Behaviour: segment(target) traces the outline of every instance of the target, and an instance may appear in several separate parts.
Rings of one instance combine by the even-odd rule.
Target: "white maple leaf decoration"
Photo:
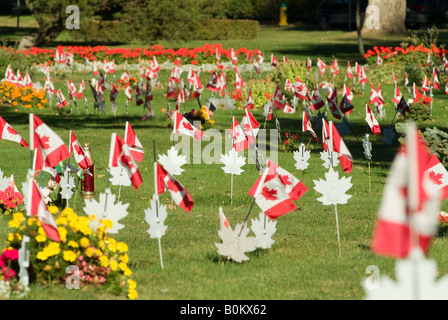
[[[377,279],[369,277],[363,280],[362,285],[366,293],[365,300],[444,300],[448,299],[448,276],[446,275],[437,280],[438,275],[436,263],[433,259],[426,259],[424,255],[420,249],[413,249],[410,253],[407,259],[399,260],[396,261],[396,276],[397,282],[384,275]]]
[[[180,155],[178,154],[178,150],[173,146],[167,151],[167,155],[158,155],[159,159],[159,163],[169,172],[173,175],[180,175],[185,170],[180,167],[187,163],[186,159],[186,155]]]
[[[257,242],[257,247],[265,249],[270,248],[275,242],[271,237],[276,231],[276,227],[277,221],[273,221],[267,217],[265,213],[261,212],[258,219],[256,218],[251,220],[252,222],[251,229],[255,235],[255,239]]]
[[[88,216],[95,215],[95,219],[91,223],[92,230],[96,230],[99,225],[99,219],[110,219],[113,223],[112,228],[106,232],[110,233],[116,233],[124,227],[124,225],[118,222],[129,214],[127,210],[129,204],[124,204],[120,201],[115,204],[116,197],[108,187],[103,194],[102,192],[99,196],[99,202],[94,199],[89,200],[87,199],[84,200],[85,204],[84,211]]]
[[[8,177],[4,177],[4,174],[2,170],[0,168],[0,190],[4,190],[9,186],[9,182],[10,178]]]
[[[296,169],[300,170],[304,170],[308,168],[309,164],[308,160],[310,159],[310,150],[306,150],[305,145],[302,143],[299,147],[297,151],[294,151],[294,156],[293,156],[296,161],[295,165]]]
[[[339,180],[339,173],[330,168],[328,172],[325,173],[326,180],[318,179],[320,180],[313,180],[315,184],[314,189],[323,195],[316,200],[320,201],[324,205],[346,204],[348,199],[352,197],[351,195],[347,195],[346,192],[348,190],[352,187],[351,178],[343,177]]]
[[[320,158],[324,161],[322,165],[326,168],[328,169],[331,167],[337,167],[339,163],[339,158],[338,160],[339,155],[337,152],[333,152],[331,158],[329,155],[328,151],[329,150],[320,152]]]
[[[220,159],[224,166],[222,169],[225,173],[230,174],[240,175],[240,174],[245,171],[240,168],[245,165],[246,161],[245,162],[245,157],[241,156],[238,155],[238,152],[233,149],[230,149],[228,155],[222,154]]]
[[[60,185],[62,190],[61,191],[61,195],[62,199],[70,199],[74,193],[72,189],[75,185],[74,177],[70,175],[70,171],[69,170],[65,170],[64,174],[61,178]]]
[[[247,261],[250,258],[245,255],[246,252],[250,252],[256,250],[257,241],[251,236],[247,237],[248,232],[249,234],[250,229],[243,224],[236,224],[234,231],[230,226],[227,228],[222,228],[217,232],[220,237],[223,243],[215,243],[215,245],[218,249],[218,253],[231,259],[237,262]],[[243,229],[240,228],[244,225]]]
[[[396,137],[396,133],[394,128],[390,126],[391,127],[387,127],[382,130],[383,138],[384,139],[382,139],[385,144],[391,145]]]
[[[372,155],[371,151],[372,149],[372,145],[369,141],[369,134],[366,134],[364,139],[362,140],[362,144],[364,151],[364,155],[367,160],[371,160],[372,159]]]
[[[151,200],[151,206],[144,210],[145,214],[145,221],[151,226],[147,231],[150,235],[151,238],[160,238],[164,236],[166,231],[167,227],[164,223],[167,216],[167,209],[166,211],[167,205],[160,205],[160,202],[155,200],[155,195]]]
[[[117,167],[113,167],[109,168],[110,178],[109,180],[112,185],[126,186],[130,186],[131,185],[131,181],[128,173],[120,166],[115,166]]]

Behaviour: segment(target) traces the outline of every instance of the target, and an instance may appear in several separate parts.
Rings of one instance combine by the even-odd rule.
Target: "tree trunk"
[[[356,25],[357,31],[358,45],[359,51],[362,56],[364,56],[365,52],[363,44],[361,29],[362,31],[362,23],[361,18],[362,20],[361,13],[361,0],[357,0],[356,3]]]
[[[401,34],[408,33],[405,26],[406,10],[406,0],[369,0],[363,27],[362,32],[363,35],[376,36],[384,35]]]

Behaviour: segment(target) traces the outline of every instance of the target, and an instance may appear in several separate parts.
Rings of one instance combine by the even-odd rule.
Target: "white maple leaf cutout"
[[[113,223],[112,228],[107,230],[108,233],[117,233],[125,226],[118,222],[129,214],[127,210],[129,205],[130,204],[124,204],[120,201],[115,204],[116,197],[108,187],[103,194],[102,192],[99,196],[99,202],[94,199],[89,200],[87,199],[84,200],[85,203],[84,212],[89,216],[93,214],[95,215],[95,219],[91,223],[92,230],[96,230],[99,225],[99,219],[110,219]]]
[[[252,223],[251,228],[255,235],[255,239],[257,242],[257,247],[265,249],[271,248],[271,246],[276,242],[272,239],[272,235],[276,232],[276,227],[277,221],[273,221],[267,217],[264,212],[260,212],[259,217],[251,220]]]
[[[320,152],[320,158],[324,161],[322,165],[327,169],[328,169],[331,167],[337,167],[339,163],[339,155],[337,152],[333,152],[331,158],[329,155],[328,151],[329,150]]]
[[[310,155],[311,151],[310,150],[306,150],[305,146],[302,142],[297,151],[294,151],[294,155],[293,156],[296,161],[295,165],[296,169],[300,170],[304,170],[308,168],[309,164],[308,160],[310,159]]]
[[[389,127],[387,127],[382,130],[383,137],[382,139],[384,143],[389,145],[393,144],[395,137],[396,139],[396,134],[395,129],[391,126]]]
[[[235,104],[235,100],[231,98],[226,94],[224,98],[223,98],[221,102],[224,110],[234,110],[236,106]]]
[[[111,185],[125,186],[129,186],[131,185],[131,181],[129,175],[124,168],[120,166],[115,166],[117,167],[113,167],[109,168],[110,177],[109,182],[110,180]]]
[[[315,184],[314,189],[323,195],[316,200],[320,201],[324,205],[346,204],[348,199],[349,199],[353,196],[345,193],[352,187],[351,178],[343,177],[339,180],[339,173],[330,168],[328,172],[325,173],[326,180],[318,179],[320,180],[312,180]]]
[[[448,300],[448,276],[446,275],[438,279],[438,275],[436,262],[431,259],[426,259],[423,253],[420,249],[416,248],[411,251],[407,259],[397,260],[395,264],[396,268],[395,272],[397,281],[396,282],[386,276],[372,275],[361,282],[366,294],[365,300]]]
[[[247,261],[250,258],[245,255],[246,252],[250,252],[256,250],[257,242],[253,236],[246,237],[250,230],[244,224],[236,224],[234,231],[231,227],[223,228],[221,227],[217,234],[221,237],[222,243],[215,243],[215,245],[218,249],[218,253],[224,256],[237,262]]]
[[[69,169],[65,170],[64,174],[61,178],[60,184],[61,188],[61,195],[62,199],[70,199],[74,193],[72,189],[76,186],[75,185],[74,177],[70,175],[70,172]]]
[[[2,170],[0,168],[0,190],[4,190],[9,186],[9,182],[10,178],[6,177],[4,177],[4,174]]]
[[[180,155],[178,154],[178,150],[173,146],[167,151],[167,155],[158,155],[159,159],[159,163],[169,172],[173,175],[180,175],[185,170],[180,167],[187,163],[186,159],[186,155]]]
[[[371,160],[372,159],[372,155],[371,151],[372,149],[372,145],[370,141],[369,143],[369,134],[366,134],[363,140],[362,139],[363,153],[364,155],[367,160]]]
[[[159,239],[164,236],[166,231],[167,227],[164,223],[167,216],[167,205],[162,205],[157,201],[155,200],[156,196],[152,197],[150,207],[144,210],[145,216],[145,220],[151,227],[146,231],[149,233],[151,238],[157,238]]]
[[[246,161],[245,162],[245,157],[241,156],[238,155],[238,152],[233,149],[230,149],[228,155],[222,154],[221,155],[220,160],[223,165],[224,163],[224,167],[221,168],[223,169],[225,173],[230,174],[240,175],[240,174],[245,171],[240,168],[245,165]]]

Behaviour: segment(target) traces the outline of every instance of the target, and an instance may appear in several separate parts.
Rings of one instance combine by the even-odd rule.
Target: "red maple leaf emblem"
[[[293,183],[290,180],[290,176],[288,175],[279,175],[280,180],[282,183],[282,184],[286,185],[290,185]]]
[[[48,149],[50,148],[49,141],[50,141],[49,137],[42,135],[44,136],[39,136],[39,142],[40,146],[44,149]]]
[[[78,144],[74,144],[74,148],[75,152],[79,155],[84,155],[84,153],[82,149]]]
[[[183,121],[182,126],[186,129],[192,131],[193,129],[190,123],[184,122]]]
[[[270,189],[267,187],[263,187],[261,194],[262,195],[264,196],[266,200],[270,200],[274,201],[278,199],[277,198],[276,196],[278,191],[275,189]]]
[[[14,135],[18,134],[17,133],[11,126],[8,126],[7,129],[9,134]]]
[[[443,174],[439,173],[435,173],[434,171],[430,171],[429,173],[429,177],[430,179],[434,184],[441,185],[442,183]]]
[[[242,126],[244,127],[244,131],[246,132],[250,132],[251,130],[251,126],[247,123],[246,123]]]

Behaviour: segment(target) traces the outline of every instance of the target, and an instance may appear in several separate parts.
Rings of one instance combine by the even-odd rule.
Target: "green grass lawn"
[[[189,214],[178,207],[168,212],[166,235],[161,240],[164,269],[160,265],[158,241],[150,238],[144,212],[154,192],[153,165],[154,155],[152,145],[156,140],[156,154],[165,154],[172,144],[170,137],[172,126],[162,109],[166,109],[165,89],[153,88],[156,119],[141,121],[142,109],[131,103],[126,117],[124,94],[119,93],[117,117],[112,116],[108,102],[106,114],[93,115],[91,91],[86,91],[90,104],[90,114],[86,115],[83,102],[79,105],[80,115],[74,107],[72,114],[61,115],[50,109],[28,110],[0,106],[0,115],[28,141],[28,112],[33,111],[68,144],[69,130],[74,131],[81,143],[89,143],[95,160],[96,197],[105,190],[111,133],[115,132],[123,137],[125,121],[130,122],[145,149],[145,158],[139,167],[144,182],[137,192],[131,187],[122,187],[120,200],[129,204],[129,214],[121,221],[126,227],[113,237],[128,244],[130,264],[141,300],[335,300],[357,300],[366,297],[360,282],[367,277],[366,268],[372,265],[378,266],[381,274],[395,278],[395,260],[373,254],[369,249],[388,171],[399,144],[385,145],[379,136],[370,135],[373,157],[370,174],[371,188],[369,192],[368,162],[363,156],[361,141],[367,131],[364,106],[369,100],[369,88],[364,95],[356,91],[353,103],[355,108],[349,119],[353,124],[356,134],[342,136],[354,158],[354,166],[351,174],[344,173],[338,168],[339,176],[351,177],[352,188],[346,193],[352,195],[347,204],[337,206],[342,258],[339,257],[335,212],[332,206],[324,206],[316,199],[321,196],[313,189],[315,180],[324,179],[326,171],[320,158],[321,144],[310,142],[311,156],[309,168],[303,173],[295,169],[293,155],[279,146],[278,164],[301,180],[309,189],[297,203],[298,209],[277,219],[276,232],[273,236],[275,243],[270,249],[259,249],[246,255],[251,259],[243,263],[228,261],[217,253],[216,243],[221,241],[218,235],[219,224],[218,207],[222,208],[232,227],[244,221],[253,200],[247,193],[259,176],[255,165],[245,164],[243,174],[234,177],[233,203],[230,204],[230,176],[224,173],[220,164],[188,164],[183,167],[185,171],[178,178],[194,199],[195,207]],[[350,39],[343,31],[315,31],[268,29],[261,28],[258,39],[244,42],[233,41],[223,42],[223,46],[256,48],[298,59],[336,56],[340,61],[357,57],[356,38]],[[6,176],[13,174],[18,185],[24,181],[30,162],[30,151],[8,141],[1,141],[0,167]],[[28,299],[122,299],[100,290],[69,290],[64,287],[44,287],[33,285]],[[446,118],[447,99],[443,92],[436,92],[432,120],[420,123],[421,127],[428,126],[448,130]],[[299,141],[309,142],[309,134],[301,134],[301,110],[292,115],[278,114],[282,138],[286,132],[299,133]],[[445,253],[448,243],[446,237],[436,237],[428,255],[437,261],[439,275],[448,273],[448,258]],[[230,128],[232,115],[241,121],[243,110],[228,111],[220,109],[215,112],[215,128],[223,131]],[[393,117],[393,87],[388,83],[382,86],[387,118],[379,120],[382,129],[391,124]],[[9,218],[2,215],[0,219],[0,245],[4,246]],[[66,94],[66,74],[52,75],[56,86]],[[80,197],[68,203],[81,215],[84,204]],[[185,103],[186,111],[198,107],[195,100]],[[263,124],[262,110],[258,107],[254,114],[258,121]],[[72,78],[77,86],[85,75],[77,73]],[[168,205],[171,201],[167,192],[161,196],[161,202]],[[248,219],[257,218],[260,211],[256,205]],[[169,73],[163,70],[161,80],[165,86]],[[38,74],[32,80],[44,83],[43,75]],[[268,121],[265,128],[275,129],[274,121]],[[187,47],[200,46],[200,42],[192,41]],[[204,90],[203,101],[210,96],[210,91]],[[118,194],[118,186],[111,186],[112,193]],[[328,120],[337,121],[328,113]],[[378,40],[377,45],[386,44]],[[203,142],[202,149],[208,144]],[[320,139],[320,130],[316,130]]]

